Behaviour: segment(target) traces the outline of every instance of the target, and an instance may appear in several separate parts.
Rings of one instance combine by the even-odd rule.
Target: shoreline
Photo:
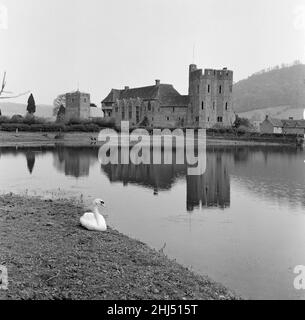
[[[0,147],[29,147],[52,146],[60,145],[82,147],[99,145],[99,143],[92,143],[91,138],[98,138],[98,133],[71,132],[64,134],[64,138],[60,139],[56,139],[56,133],[47,133],[34,132],[36,133],[24,132],[16,133],[0,131]],[[285,143],[270,141],[260,141],[241,139],[233,139],[223,136],[207,136],[206,145],[209,146],[275,146],[296,146],[290,142]]]
[[[79,202],[66,199],[45,199],[37,197],[10,195],[0,195],[0,232],[1,236],[0,257],[0,264],[7,266],[9,277],[9,287],[7,291],[0,291],[0,300],[43,300],[47,299],[96,300],[143,300],[234,300],[240,298],[220,284],[213,281],[206,276],[198,275],[174,261],[169,259],[162,253],[150,248],[146,244],[128,237],[111,228],[105,233],[90,232],[81,228],[79,224],[79,218],[84,212],[83,205]]]

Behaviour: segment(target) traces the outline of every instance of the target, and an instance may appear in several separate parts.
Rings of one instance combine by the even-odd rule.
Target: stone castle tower
[[[90,115],[90,95],[86,93],[83,93],[79,91],[75,91],[77,92],[67,93],[66,96],[66,102],[65,121],[67,122],[73,119],[76,120],[85,120],[89,119]]]
[[[233,71],[230,71],[225,68],[221,70],[205,69],[203,74],[202,69],[197,69],[196,65],[192,64],[189,68],[189,105],[187,117],[188,125],[205,128],[210,128],[218,124],[223,127],[230,126],[234,123],[235,118],[233,110]]]

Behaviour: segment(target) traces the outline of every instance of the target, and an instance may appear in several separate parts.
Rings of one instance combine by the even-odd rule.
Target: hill
[[[283,110],[288,114],[290,113],[290,109],[294,109],[293,114],[296,109],[305,109],[305,65],[301,64],[296,64],[291,66],[277,67],[267,71],[262,71],[251,76],[247,79],[240,81],[234,85],[234,110],[238,113],[267,109],[272,113],[278,114]],[[295,114],[299,114],[298,110]]]
[[[15,103],[9,102],[0,102],[0,109],[2,113],[3,116],[7,116],[10,117],[17,114],[24,115],[25,115],[27,106],[24,104]],[[48,105],[37,105],[36,107],[36,111],[35,115],[38,117],[48,118],[48,119],[52,118],[53,120],[53,108],[55,107]]]

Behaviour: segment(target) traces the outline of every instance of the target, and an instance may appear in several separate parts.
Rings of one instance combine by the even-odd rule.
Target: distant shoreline
[[[160,251],[153,250],[143,243],[132,239],[110,228],[107,232],[102,233],[90,232],[81,228],[79,224],[79,218],[84,212],[83,205],[78,200],[59,199],[46,199],[35,197],[11,195],[0,195],[0,232],[2,236],[0,250],[1,264],[7,267],[9,276],[9,287],[7,291],[0,290],[0,300],[51,300],[55,299],[88,300],[151,300],[234,300],[239,298],[223,286],[204,276],[197,275],[188,269],[169,259]]]
[[[17,133],[0,131],[0,147],[27,147],[50,146],[60,145],[71,146],[92,146],[97,145],[91,141],[91,137],[97,138],[99,133],[92,133],[74,132],[64,133],[62,138],[56,139],[57,134],[53,132],[52,133],[44,132],[46,133],[36,132],[21,132]],[[229,137],[225,135],[222,136],[218,135],[213,137],[208,135],[207,138],[207,145],[213,146],[213,145],[236,146],[296,146],[291,140],[284,141],[282,140],[278,142],[274,139],[265,140],[262,141],[249,138],[249,140],[240,138]]]

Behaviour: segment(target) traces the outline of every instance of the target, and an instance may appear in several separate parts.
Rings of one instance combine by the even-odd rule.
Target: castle
[[[131,126],[137,126],[141,125],[164,128],[187,127],[210,128],[217,126],[225,127],[232,126],[235,120],[233,109],[233,71],[230,71],[225,68],[221,70],[207,69],[197,69],[196,65],[192,64],[189,68],[189,95],[181,95],[171,84],[162,84],[158,79],[154,86],[135,88],[131,89],[127,86],[122,90],[112,89],[108,96],[102,102],[102,108],[106,118],[110,118],[115,120],[116,125],[120,125],[121,121],[129,121]]]

